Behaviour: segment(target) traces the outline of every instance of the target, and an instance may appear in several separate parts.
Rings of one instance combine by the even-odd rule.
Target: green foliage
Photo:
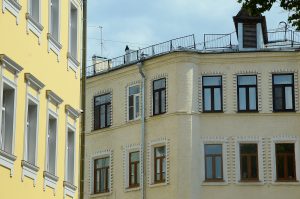
[[[278,2],[283,9],[290,12],[290,15],[288,19],[289,23],[290,23],[298,30],[300,30],[300,0],[237,0],[238,2],[243,4],[243,6],[247,9],[254,15],[260,14],[266,11],[269,11],[274,3]]]

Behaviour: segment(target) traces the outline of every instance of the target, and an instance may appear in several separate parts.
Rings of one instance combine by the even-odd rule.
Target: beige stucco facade
[[[300,53],[296,51],[287,51],[216,53],[201,53],[194,51],[177,51],[143,61],[143,70],[146,77],[145,84],[145,151],[144,155],[145,173],[144,181],[145,193],[145,199],[192,199],[205,198],[214,199],[221,198],[225,199],[240,198],[248,199],[257,198],[269,198],[275,199],[284,198],[295,199],[300,196],[300,152],[299,142],[300,134],[299,90],[298,71],[300,67]],[[86,145],[84,198],[111,198],[134,199],[141,198],[140,188],[128,189],[128,181],[126,161],[126,154],[132,148],[139,148],[140,144],[141,120],[128,121],[127,114],[128,99],[127,92],[128,86],[141,83],[141,77],[136,63],[92,77],[87,79],[86,102]],[[290,73],[294,74],[295,112],[273,113],[272,95],[272,74]],[[279,142],[288,143],[295,143],[296,172],[297,182],[277,182],[276,178],[274,145]],[[237,76],[242,74],[257,74],[258,113],[237,113]],[[239,171],[239,158],[237,154],[237,147],[240,142],[258,143],[259,182],[240,182]],[[202,106],[202,76],[208,75],[222,75],[223,103],[223,113],[203,113]],[[204,143],[218,143],[223,145],[223,182],[205,182],[204,149]],[[98,194],[93,194],[93,161],[95,157],[101,157],[110,155],[110,188],[108,193]],[[110,127],[94,131],[94,97],[105,93],[111,93],[112,117]],[[152,81],[163,77],[166,78],[167,102],[165,114],[152,116]],[[158,145],[166,145],[166,182],[159,184],[153,184],[153,160],[152,147]]]

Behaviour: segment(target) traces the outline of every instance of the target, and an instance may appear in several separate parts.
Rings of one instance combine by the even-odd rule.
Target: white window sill
[[[153,188],[162,186],[166,186],[169,184],[166,182],[162,182],[164,183],[154,183],[149,185],[149,187]]]
[[[236,185],[245,186],[261,186],[265,184],[264,182],[260,181],[247,181],[249,182],[245,181],[240,181],[236,183],[238,184]]]
[[[30,30],[31,31],[38,37],[38,42],[40,45],[41,35],[42,31],[44,28],[41,24],[34,19],[32,17],[29,13],[26,13],[27,25],[27,33],[28,35]]]
[[[68,196],[72,198],[76,197],[75,196],[75,192],[76,194],[77,187],[71,183],[66,181],[63,182],[64,192],[64,197],[65,199],[67,195]]]
[[[18,26],[19,22],[19,17],[20,11],[22,7],[16,0],[3,0],[2,5],[2,11],[4,14],[6,9],[7,10],[11,13],[16,17],[16,23]]]
[[[204,181],[203,183],[202,181],[202,186],[225,186],[229,184],[227,183],[229,182],[225,181],[217,182],[219,181],[213,182]]]
[[[10,169],[10,176],[13,176],[14,170],[14,163],[16,159],[16,156],[13,155],[6,152],[2,150],[0,150],[0,165],[1,165],[9,169]]]
[[[111,192],[107,192],[103,193],[95,194],[90,194],[90,198],[94,198],[107,196],[111,195]]]
[[[34,183],[34,187],[36,184],[37,174],[39,170],[39,167],[36,166],[31,163],[28,162],[24,160],[23,159],[21,163],[22,169],[22,181],[23,181],[25,176],[29,178],[33,179]]]
[[[60,52],[62,48],[62,45],[54,38],[53,37],[50,33],[47,34],[48,44],[48,52],[49,54],[51,49],[57,56],[57,61],[59,61],[60,56]]]
[[[142,188],[139,186],[137,187],[133,187],[131,188],[129,187],[125,189],[125,192],[129,192],[138,191]]]
[[[68,61],[68,67],[72,69],[76,74],[78,69],[80,65],[80,64],[77,59],[72,56],[70,52],[69,51],[67,55]]]
[[[45,170],[43,174],[44,176],[44,191],[45,191],[47,186],[53,189],[54,191],[54,195],[56,194],[56,190],[57,184],[59,178],[56,176],[46,171]]]

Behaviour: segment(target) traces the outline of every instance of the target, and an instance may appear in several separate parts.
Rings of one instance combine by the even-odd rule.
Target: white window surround
[[[37,0],[39,1],[39,19],[38,21],[31,16],[30,10],[32,5],[31,4],[31,0],[28,0],[28,12],[26,13],[27,25],[27,33],[28,35],[30,30],[31,31],[38,37],[38,43],[40,46],[42,30],[45,28],[41,25],[41,0]]]
[[[139,144],[131,144],[124,146],[123,151],[123,178],[124,192],[126,192],[140,190],[140,185],[139,187],[129,188],[129,167],[130,169],[129,160],[129,154],[132,152],[137,152],[137,151],[141,152],[141,145]],[[141,172],[141,166],[140,168],[140,174]],[[141,160],[140,161],[141,163]],[[141,179],[140,180],[141,182]]]
[[[16,101],[17,97],[17,85],[18,77],[19,73],[24,69],[7,56],[3,54],[0,54],[0,82],[2,82],[0,85],[1,87],[0,92],[3,93],[3,82],[7,83],[8,84],[15,89],[15,103],[14,118],[16,118],[16,113],[17,105]],[[13,130],[13,135],[12,150],[12,154],[7,153],[1,150],[0,151],[0,165],[1,165],[9,169],[10,169],[10,176],[13,176],[14,170],[14,163],[17,157],[15,155],[14,157],[15,141],[15,127],[16,123],[14,119]],[[6,70],[10,72],[14,75],[14,81],[11,80],[7,78],[3,75],[3,70]],[[0,104],[2,104],[3,98],[1,94],[0,97]],[[2,111],[0,111],[0,121],[2,121]]]
[[[2,11],[4,14],[6,9],[7,10],[11,13],[16,17],[16,22],[17,26],[19,23],[20,15],[19,17],[20,13],[22,7],[17,0],[3,0],[2,5]]]
[[[49,0],[49,31],[47,35],[48,43],[48,52],[49,54],[51,49],[57,56],[57,60],[59,63],[60,58],[60,54],[62,47],[62,45],[60,43],[60,34],[61,16],[61,0],[58,0],[58,34],[58,39],[55,39],[51,33],[52,32],[51,29],[51,0]]]
[[[148,143],[148,154],[147,158],[148,174],[148,183],[150,187],[163,186],[168,185],[170,180],[169,168],[170,166],[170,140],[164,137],[165,138],[160,138],[153,140]],[[161,146],[165,146],[166,152],[165,151],[166,161],[166,173],[165,182],[163,183],[154,183],[154,149],[155,147],[159,147]]]
[[[38,145],[39,119],[39,95],[40,91],[45,85],[30,73],[25,73],[24,75],[26,83],[26,108],[24,124],[25,133],[24,140],[24,160],[22,160],[22,182],[25,176],[26,176],[32,179],[33,179],[33,184],[35,187],[37,176],[37,172],[39,171],[39,167],[36,166],[37,162]],[[36,142],[35,151],[35,165],[34,165],[25,160],[27,160],[27,122],[29,101],[36,104],[37,105],[36,132]],[[35,90],[36,92],[36,96],[31,95],[28,91],[29,87],[29,86]]]
[[[89,183],[90,193],[90,197],[94,197],[111,195],[113,190],[113,150],[111,149],[106,149],[95,152],[91,155],[89,165],[90,173],[89,171],[90,176],[89,179],[90,185]],[[103,158],[105,157],[109,157],[109,162],[110,160],[109,167],[109,173],[110,179],[108,187],[109,188],[109,192],[106,193],[94,194],[94,160],[96,159]]]
[[[79,19],[78,18],[79,14],[80,6],[77,1],[73,0],[69,0],[69,44],[68,48],[69,48],[67,55],[68,61],[68,67],[70,68],[77,73],[78,68],[80,65],[80,63],[78,61],[78,52],[77,54],[79,43],[79,36],[78,32],[79,28],[79,22],[78,24]],[[77,10],[77,35],[76,52],[76,56],[72,56],[71,51],[71,30],[70,25],[71,27],[72,18],[71,14],[72,6],[74,6]]]
[[[139,120],[141,116],[141,87],[140,83],[135,83],[137,84],[133,84],[129,86],[127,86],[127,87],[126,91],[127,89],[126,102],[126,115],[127,121],[130,121],[128,122],[132,121]],[[138,95],[139,97],[139,116],[137,117],[134,116],[134,119],[130,120],[129,119],[129,90],[132,86],[133,87],[135,86],[139,86],[140,92],[138,94],[134,94],[134,96]],[[136,111],[134,109],[134,115]],[[134,106],[135,108],[135,104],[134,102]],[[135,103],[135,100],[134,101]]]
[[[201,168],[200,172],[200,176],[202,183],[202,185],[228,185],[228,173],[227,168],[228,170],[227,161],[227,150],[229,146],[228,145],[228,137],[218,136],[210,136],[206,137],[201,137],[201,141],[200,148],[201,154],[200,158],[202,170]],[[205,179],[205,148],[204,150],[205,144],[222,144],[222,157],[223,163],[222,161],[223,169],[223,182],[206,182]]]
[[[236,179],[236,183],[239,184],[259,184],[263,185],[264,183],[264,169],[263,164],[264,166],[263,159],[263,150],[262,137],[256,136],[237,136],[239,137],[235,137],[235,165]],[[257,144],[258,150],[258,167],[259,172],[258,175],[259,182],[241,182],[240,167],[240,144]]]
[[[74,198],[76,193],[77,188],[75,185],[76,179],[75,181],[76,167],[76,142],[77,144],[76,137],[77,137],[76,130],[76,122],[79,116],[79,112],[74,108],[71,105],[67,104],[66,106],[65,104],[66,120],[66,127],[65,131],[66,135],[65,148],[65,173],[63,185],[64,189],[64,198],[66,198],[66,196],[70,196],[70,197]],[[74,182],[67,182],[68,176],[68,133],[69,131],[73,131],[74,133],[74,163],[73,161],[74,167],[74,172],[72,177],[73,181]],[[71,118],[75,121],[72,124],[68,122],[69,118]]]
[[[277,184],[295,184],[300,185],[300,181],[299,183],[300,177],[300,154],[299,149],[300,151],[299,142],[299,137],[297,136],[284,135],[281,135],[277,136],[273,136],[271,140],[271,151],[272,177],[272,184],[276,185]],[[295,145],[295,152],[296,180],[298,181],[294,182],[277,182],[277,178],[276,171],[277,171],[276,166],[276,154],[275,145],[278,143],[294,143]]]

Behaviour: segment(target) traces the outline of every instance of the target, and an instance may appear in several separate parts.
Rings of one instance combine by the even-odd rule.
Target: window
[[[59,0],[50,0],[50,33],[55,40],[58,41],[59,41],[59,15],[60,17],[59,8]]]
[[[283,143],[278,143],[275,145],[276,149],[276,166],[277,180],[280,181],[295,181],[296,179],[296,175],[295,156],[295,147],[293,143],[287,143],[281,144]]]
[[[109,185],[110,181],[109,170],[109,165],[110,158],[108,157],[103,157],[105,158],[95,159],[94,162],[94,194],[101,193],[109,192]]]
[[[161,146],[159,147],[155,147],[154,150],[154,183],[161,183],[165,182],[166,176],[166,148],[165,146]]]
[[[238,101],[238,111],[240,112],[244,112],[257,111],[257,79],[256,75],[241,75],[243,76],[238,76]]]
[[[3,89],[2,116],[1,128],[0,137],[0,149],[10,154],[14,154],[13,153],[14,125],[15,115],[15,89],[5,83],[3,83]]]
[[[293,74],[275,74],[277,75],[273,75],[273,110],[276,111],[293,111],[295,110],[294,105],[295,104],[294,99],[294,78]]]
[[[109,93],[110,94],[105,94],[94,98],[94,130],[100,129],[102,128],[109,127],[111,124],[111,94]]]
[[[241,181],[258,181],[258,155],[257,144],[240,144],[240,163]]]
[[[68,127],[67,134],[67,163],[66,167],[67,165],[66,170],[67,170],[66,181],[72,184],[74,184],[75,165],[75,130],[72,129]]]
[[[161,79],[153,81],[153,115],[157,115],[162,114],[166,112],[166,79],[164,78],[162,79]]]
[[[204,112],[221,112],[222,110],[222,77],[220,76],[207,76],[203,77],[203,108]]]
[[[37,145],[37,131],[38,107],[36,103],[30,99],[28,99],[27,116],[27,121],[26,140],[26,158],[25,160],[33,165],[36,165]]]
[[[46,163],[47,167],[46,166],[47,172],[48,172],[54,175],[56,175],[56,154],[57,136],[57,118],[55,117],[51,114],[49,114],[48,124],[47,141],[47,165]]]
[[[128,100],[128,120],[134,120],[140,117],[140,86],[138,85],[133,86],[129,87]]]
[[[134,152],[129,153],[129,188],[134,187],[138,187],[140,183],[140,152],[138,151]]]
[[[204,145],[205,149],[205,177],[206,181],[221,181],[223,180],[223,176],[222,149],[222,145],[220,144],[206,144]]]
[[[72,3],[71,2],[70,15],[70,30],[69,41],[70,53],[73,58],[77,59],[77,51],[78,41],[77,42],[78,35],[77,37],[78,29],[78,12],[76,6]]]
[[[40,0],[29,0],[29,12],[31,16],[34,20],[36,22],[40,22]]]

